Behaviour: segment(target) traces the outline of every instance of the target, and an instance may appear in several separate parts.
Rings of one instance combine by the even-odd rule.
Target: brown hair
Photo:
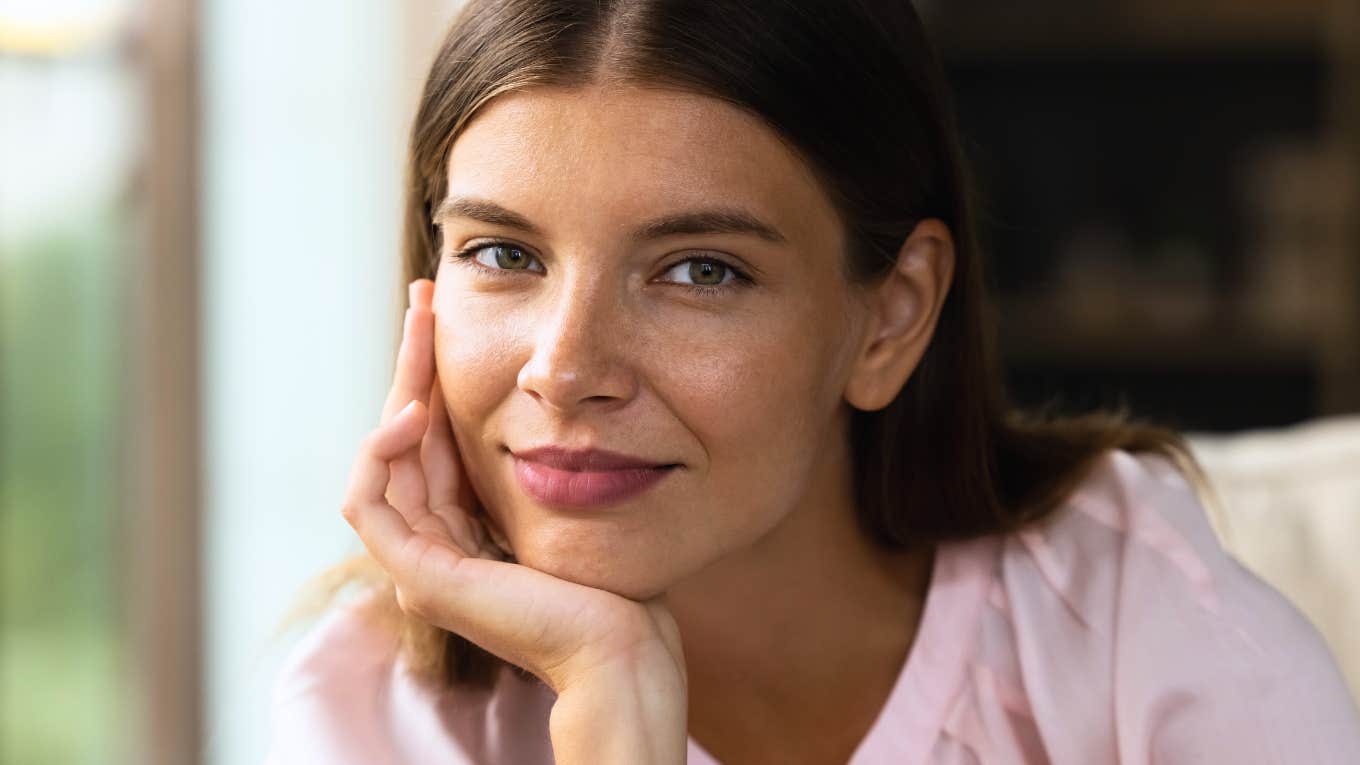
[[[455,138],[479,107],[498,94],[537,85],[579,86],[617,83],[679,89],[713,97],[756,115],[811,167],[829,193],[847,230],[846,278],[864,285],[888,274],[904,239],[923,218],[941,218],[955,237],[955,277],[928,351],[896,399],[882,411],[854,411],[850,425],[858,518],[866,533],[884,546],[902,548],[1016,530],[1050,516],[1102,455],[1111,448],[1160,453],[1182,467],[1200,486],[1206,483],[1183,440],[1173,431],[1130,421],[1123,411],[1062,418],[1019,413],[1007,400],[993,346],[991,312],[975,230],[975,199],[943,72],[920,21],[908,0],[693,0],[469,0],[454,21],[429,71],[410,136],[404,243],[405,281],[435,276],[440,238],[430,216],[445,194],[447,159]],[[404,659],[413,670],[436,684],[488,685],[501,661],[463,638],[400,613],[384,575],[374,562],[363,556],[337,566],[318,580],[329,593],[357,577],[379,592],[375,601],[402,632]]]

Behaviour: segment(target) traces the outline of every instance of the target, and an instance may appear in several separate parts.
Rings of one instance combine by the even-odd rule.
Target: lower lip
[[[596,507],[617,503],[641,494],[666,477],[675,468],[649,468],[586,472],[562,470],[539,463],[514,457],[515,473],[521,487],[529,495],[542,502],[549,504],[576,507]]]

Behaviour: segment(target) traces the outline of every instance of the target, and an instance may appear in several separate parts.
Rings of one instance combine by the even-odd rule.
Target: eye
[[[512,243],[498,241],[475,244],[453,253],[451,257],[457,262],[469,265],[474,264],[492,272],[518,271],[544,271],[540,263],[537,268],[530,268],[528,264],[537,262],[535,258],[524,248]]]
[[[675,264],[665,273],[672,278],[665,280],[681,284],[699,292],[709,294],[749,285],[752,281],[749,276],[735,267],[715,258],[691,258]]]
[[[691,292],[703,295],[717,295],[754,284],[754,280],[742,270],[715,257],[693,257],[673,264],[660,281],[677,284]],[[515,271],[545,272],[542,264],[525,248],[508,241],[485,241],[467,246],[450,254],[450,261],[493,276],[512,276]]]

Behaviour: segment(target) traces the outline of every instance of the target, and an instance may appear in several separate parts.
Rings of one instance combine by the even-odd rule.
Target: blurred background
[[[305,578],[359,547],[337,512],[353,449],[376,420],[389,377],[402,295],[396,250],[405,134],[429,56],[458,0],[269,3],[264,0],[0,0],[0,763],[259,763],[268,744],[268,685],[292,638],[272,633]],[[1360,642],[1360,616],[1335,604],[1360,601],[1351,545],[1360,532],[1360,0],[943,0],[917,3],[944,56],[983,195],[983,236],[1000,299],[1001,345],[1013,391],[1023,404],[1073,411],[1112,405],[1189,431],[1229,501],[1214,521],[1229,543],[1321,625],[1356,685],[1360,662],[1341,653]]]

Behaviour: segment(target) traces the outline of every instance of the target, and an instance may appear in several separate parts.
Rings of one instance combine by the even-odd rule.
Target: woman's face
[[[822,460],[840,456],[845,447],[843,386],[860,341],[863,310],[841,275],[843,238],[833,207],[806,167],[757,119],[720,101],[682,92],[618,87],[575,90],[540,88],[501,95],[482,107],[452,147],[448,170],[448,200],[438,219],[444,238],[434,296],[436,365],[468,478],[521,564],[640,600],[761,539],[797,508]],[[545,501],[520,486],[514,453],[544,446],[604,449],[678,466],[639,495],[586,508]],[[745,229],[748,221],[768,227],[764,234]],[[460,262],[452,254],[478,245]]]

